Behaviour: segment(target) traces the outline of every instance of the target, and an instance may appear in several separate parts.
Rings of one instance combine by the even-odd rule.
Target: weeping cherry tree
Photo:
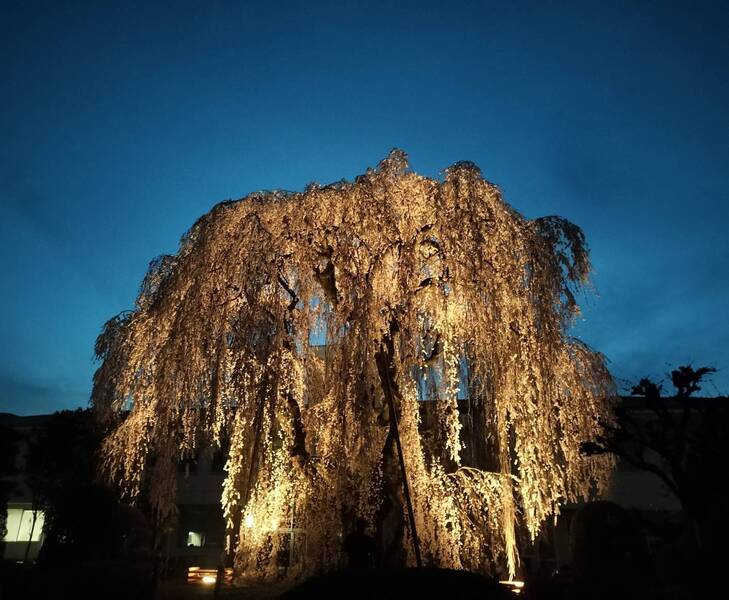
[[[103,468],[131,500],[144,493],[159,520],[173,516],[178,461],[207,447],[224,447],[228,453],[222,503],[227,523],[227,544],[239,576],[262,580],[277,576],[275,532],[291,525],[304,534],[305,550],[288,572],[295,577],[331,569],[342,563],[342,538],[357,518],[365,519],[386,564],[422,564],[492,573],[500,567],[513,574],[518,566],[518,543],[528,543],[565,503],[602,492],[613,464],[608,456],[582,457],[579,444],[598,437],[601,421],[609,420],[613,385],[602,356],[566,334],[579,309],[574,296],[587,282],[590,268],[584,236],[578,227],[556,216],[527,220],[510,206],[472,163],[455,163],[440,182],[409,171],[405,154],[397,150],[353,182],[308,186],[304,193],[262,192],[219,204],[196,222],[182,240],[178,254],[153,260],[133,310],[107,321],[95,347],[100,364],[95,376],[92,403],[102,418],[116,425],[103,446]]]

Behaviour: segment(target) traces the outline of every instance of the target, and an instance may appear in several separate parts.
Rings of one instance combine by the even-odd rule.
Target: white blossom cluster
[[[276,577],[281,528],[296,528],[302,543],[291,577],[323,571],[342,562],[342,538],[356,517],[365,518],[381,543],[400,547],[407,562],[414,563],[412,532],[402,498],[403,474],[395,458],[394,435],[400,437],[420,547],[426,564],[490,572],[501,566],[513,574],[518,562],[517,541],[533,539],[547,519],[556,518],[560,505],[603,489],[612,467],[609,457],[582,457],[579,444],[598,435],[598,419],[609,419],[614,389],[602,357],[566,334],[578,309],[574,294],[586,283],[590,267],[583,234],[575,225],[555,216],[528,221],[506,203],[497,187],[483,179],[475,165],[461,162],[448,169],[442,182],[409,172],[404,152],[396,151],[353,182],[309,186],[304,193],[267,192],[220,204],[198,220],[182,241],[178,254],[153,261],[134,310],[108,321],[95,347],[101,363],[95,377],[93,404],[103,417],[117,425],[103,447],[105,469],[133,499],[143,492],[161,520],[173,516],[177,461],[206,447],[229,447],[222,501],[228,525],[228,538],[239,576],[263,579]],[[469,407],[466,419],[458,415],[465,404]],[[326,340],[325,352],[312,342]],[[421,419],[425,404],[434,409]]]

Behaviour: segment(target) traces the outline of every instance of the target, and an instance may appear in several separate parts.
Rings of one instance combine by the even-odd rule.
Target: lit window
[[[187,547],[203,547],[205,540],[205,535],[201,532],[189,531],[187,538]]]
[[[7,517],[6,526],[7,532],[2,541],[11,542],[17,541],[18,530],[19,530],[22,517],[23,509],[9,508],[7,511]]]
[[[40,541],[42,534],[44,523],[44,512],[39,510],[37,511],[11,508],[7,510],[7,532],[3,541],[8,542],[24,542],[31,541],[35,542]]]

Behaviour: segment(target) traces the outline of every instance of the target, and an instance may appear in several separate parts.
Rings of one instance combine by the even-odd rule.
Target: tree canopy
[[[341,561],[341,534],[358,518],[365,518],[388,556],[413,564],[413,524],[427,565],[486,571],[505,564],[513,574],[518,560],[516,545],[520,525],[533,537],[562,504],[603,488],[613,463],[609,456],[584,457],[579,445],[599,434],[599,420],[609,419],[613,385],[602,356],[566,334],[578,310],[575,293],[587,283],[590,266],[583,233],[576,225],[556,216],[528,220],[511,207],[471,162],[456,163],[438,181],[409,171],[405,153],[397,150],[353,182],[308,186],[304,193],[262,192],[219,204],[196,222],[182,240],[178,254],[153,260],[133,310],[109,320],[95,344],[101,363],[94,380],[93,406],[109,420],[130,409],[104,444],[105,468],[133,498],[146,485],[159,516],[172,514],[177,460],[204,446],[230,440],[222,501],[239,572],[261,577],[275,573],[273,531],[290,522],[306,533],[307,553],[298,566],[304,572],[318,572]],[[412,501],[412,521],[405,518],[403,470],[398,467],[396,443],[400,444]],[[474,405],[467,431],[459,417],[458,394]],[[419,409],[426,404],[436,415],[434,428],[425,432]]]

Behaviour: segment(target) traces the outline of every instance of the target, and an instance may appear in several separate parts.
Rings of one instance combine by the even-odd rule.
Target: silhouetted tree
[[[726,481],[723,475],[729,463],[729,406],[721,399],[708,401],[691,396],[702,389],[700,384],[716,369],[708,367],[681,366],[671,372],[671,380],[677,392],[671,397],[661,397],[662,386],[645,377],[632,390],[632,394],[645,397],[645,404],[637,411],[635,406],[624,403],[616,409],[616,423],[604,423],[604,433],[595,440],[583,445],[583,451],[589,454],[612,454],[633,466],[660,479],[680,503],[684,519],[682,550],[696,568],[707,569],[706,565],[722,555],[727,536],[726,514],[729,510],[725,490]]]
[[[11,428],[0,424],[0,541],[4,538],[7,533],[7,502],[15,487],[14,482],[9,479],[17,474],[15,463],[17,455],[17,450],[18,434]]]
[[[701,367],[695,370],[690,366],[681,366],[671,372],[672,382],[677,391],[676,397],[682,399],[688,399],[693,393],[701,390],[701,386],[699,385],[706,376],[717,371],[711,367]]]
[[[97,475],[97,458],[103,434],[90,409],[72,411],[60,411],[51,416],[46,428],[39,431],[28,450],[26,481],[33,494],[37,506],[45,511],[45,538],[39,561],[49,564],[114,558],[120,554],[123,542],[122,513],[115,492],[99,481]]]
[[[28,439],[28,448],[23,475],[32,495],[34,507],[45,512],[44,539],[36,565],[5,564],[0,577],[0,597],[33,599],[102,597],[108,600],[135,598],[140,600],[153,597],[152,558],[149,541],[149,525],[140,511],[118,502],[118,491],[110,489],[98,479],[97,459],[104,432],[90,409],[54,413],[42,427],[37,427]]]
[[[617,420],[613,423],[603,421],[603,433],[594,440],[583,444],[582,449],[587,455],[613,454],[637,468],[657,476],[675,496],[687,513],[694,514],[695,494],[694,483],[689,471],[694,462],[706,417],[706,405],[691,398],[692,394],[701,389],[700,382],[716,370],[707,366],[696,369],[690,366],[682,366],[672,371],[671,376],[677,394],[667,398],[661,397],[662,386],[645,377],[631,389],[632,395],[645,397],[645,408],[651,413],[648,418],[636,412],[632,406],[622,404],[615,409]]]

